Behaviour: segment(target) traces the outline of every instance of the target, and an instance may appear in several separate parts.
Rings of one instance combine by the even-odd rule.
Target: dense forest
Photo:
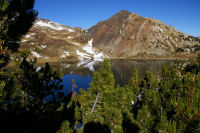
[[[118,133],[149,132],[156,132],[163,133],[168,132],[172,133],[195,132],[200,132],[200,55],[195,59],[189,61],[187,65],[177,64],[168,67],[163,66],[159,75],[155,75],[150,72],[146,72],[145,76],[142,80],[138,75],[137,70],[133,68],[132,75],[127,85],[122,87],[116,86],[109,60],[105,59],[103,67],[93,74],[93,78],[89,88],[86,90],[80,88],[78,92],[73,89],[77,85],[73,79],[73,86],[71,91],[66,97],[61,90],[63,89],[61,76],[63,75],[59,71],[54,69],[47,63],[39,70],[35,70],[36,59],[32,60],[27,60],[28,52],[17,50],[20,46],[19,39],[29,30],[37,16],[37,11],[33,10],[34,4],[34,0],[1,0],[0,3],[0,133],[43,132],[74,133]],[[16,69],[9,73],[6,68],[11,59],[16,62]]]

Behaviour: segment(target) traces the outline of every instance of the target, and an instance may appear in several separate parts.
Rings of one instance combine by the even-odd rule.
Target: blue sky
[[[107,19],[116,13],[123,9],[136,13],[144,17],[149,17],[154,18],[160,20],[168,25],[172,25],[178,30],[185,33],[196,36],[200,36],[200,0],[35,0],[35,9],[38,10],[40,18],[48,19],[55,22],[74,27],[88,28],[94,25],[100,21]]]

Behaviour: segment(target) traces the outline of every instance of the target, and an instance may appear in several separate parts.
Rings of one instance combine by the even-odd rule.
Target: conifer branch
[[[97,102],[100,95],[100,93],[99,91],[96,97],[96,99],[93,105],[92,109],[90,113],[93,113]]]

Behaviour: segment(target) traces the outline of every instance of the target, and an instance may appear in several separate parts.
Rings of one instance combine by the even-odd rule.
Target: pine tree
[[[60,90],[64,87],[61,84],[62,80],[60,78],[60,73],[58,73],[55,69],[51,69],[49,64],[47,63],[46,62],[45,67],[41,67],[40,71],[36,71],[36,67],[33,65],[37,62],[36,61],[28,62],[25,57],[23,57],[21,61],[20,59],[17,60],[22,62],[17,63],[20,65],[18,67],[12,75],[15,84],[14,88],[18,89],[17,90],[17,97],[21,99],[20,102],[23,106],[29,110],[31,110],[31,108],[38,109],[42,109],[41,106],[45,109],[43,110],[49,111],[45,107],[46,105],[51,106],[49,105],[48,105],[48,101],[44,101],[44,97],[51,96],[53,100],[48,100],[54,104],[51,104],[52,108],[56,108],[54,109],[55,111],[57,107],[58,108],[56,104],[57,99],[55,94],[54,91]]]
[[[86,92],[82,89],[80,89],[79,100],[79,102],[81,106],[82,117],[84,124],[85,124],[90,121],[98,121],[103,123],[104,122],[104,118],[101,115],[101,113],[104,113],[103,106],[104,106],[104,102],[103,100],[105,95],[109,95],[110,93],[114,88],[114,78],[110,68],[110,65],[108,61],[107,60],[104,64],[103,68],[98,71],[100,72],[95,72],[93,76],[93,79],[90,85],[92,87],[88,88],[87,92]]]
[[[8,27],[9,26],[5,24],[6,18],[9,16],[5,15],[5,12],[8,7],[8,3],[7,0],[3,0],[1,1],[0,2],[0,81],[1,79],[0,84],[0,102],[3,102],[3,99],[5,99],[6,93],[4,89],[6,84],[7,83],[3,80],[4,76],[5,73],[2,71],[2,67],[5,66],[6,62],[8,59],[8,51],[7,49],[3,49],[3,46],[2,46],[5,41],[5,39],[4,39],[7,33]]]
[[[5,0],[1,0],[0,3],[0,93],[0,101],[5,104],[1,104],[0,107],[1,109],[5,105],[7,105],[4,103],[9,103],[10,100],[14,94],[11,93],[15,90],[12,90],[12,85],[13,85],[12,81],[8,79],[7,73],[5,72],[3,68],[7,65],[10,59],[10,55],[18,50],[20,39],[29,29],[32,25],[37,15],[37,11],[33,10],[34,0],[9,0],[11,1]]]
[[[83,126],[82,128],[89,122],[99,122],[102,124],[108,125],[108,126],[111,130],[111,132],[123,132],[122,121],[123,123],[123,114],[127,114],[131,119],[132,115],[130,112],[132,108],[132,104],[131,101],[133,101],[133,92],[127,87],[122,87],[118,86],[114,89],[114,83],[115,83],[113,75],[111,69],[110,64],[108,60],[106,60],[105,59],[103,68],[99,70],[100,71],[94,73],[92,83],[91,81],[90,87],[86,91],[82,89],[81,88],[78,97],[78,102],[79,106],[80,107],[75,110],[80,112],[74,114],[78,114],[76,118],[78,121],[82,121]]]
[[[37,61],[30,61],[30,62],[26,60],[27,55],[23,54],[21,55],[19,54],[18,63],[16,64],[18,68],[13,71],[11,77],[6,73],[4,68],[10,60],[10,56],[16,53],[18,54],[20,52],[18,50],[20,43],[20,39],[23,35],[27,33],[37,16],[37,12],[33,8],[35,0],[1,0],[0,3],[0,111],[1,123],[3,123],[1,130],[8,132],[38,132],[38,129],[44,131],[44,128],[47,132],[54,128],[59,124],[59,120],[65,119],[60,116],[67,116],[62,114],[66,109],[66,105],[69,101],[65,97],[63,92],[59,92],[58,90],[62,89],[60,76],[59,73],[51,68],[48,63],[38,71],[36,71],[35,62]],[[49,95],[53,99],[46,99]],[[48,130],[46,127],[48,123],[49,125]],[[54,125],[52,126],[52,122]]]
[[[176,119],[179,124],[178,126],[181,132],[192,132],[196,130],[199,130],[200,118],[200,103],[199,105],[200,97],[200,75],[194,75],[190,73],[187,73],[183,78],[183,85],[184,89],[182,93],[177,97],[174,98],[171,102],[175,109],[176,113]]]
[[[14,52],[18,50],[19,46],[20,38],[29,30],[33,23],[37,15],[37,12],[33,9],[34,1],[35,0],[9,0],[11,1],[5,0],[1,0],[0,7],[0,12],[1,10],[0,17],[0,52],[1,50],[0,56],[1,64],[4,63],[1,66],[1,68],[5,66],[8,63],[11,52]]]
[[[144,79],[140,79],[137,74],[137,70],[133,69],[133,77],[131,77],[128,84],[124,87],[119,86],[114,87],[114,80],[112,74],[111,69],[106,69],[110,67],[108,62],[105,61],[104,67],[97,72],[94,73],[94,77],[90,88],[86,91],[81,88],[79,94],[75,96],[76,101],[75,118],[77,122],[81,122],[83,125],[80,131],[81,133],[87,123],[96,122],[108,126],[111,130],[111,132],[126,132],[130,131],[143,132],[157,132],[161,133],[168,132],[172,133],[179,132],[198,132],[199,130],[200,119],[199,115],[200,109],[199,105],[200,97],[200,77],[198,71],[198,62],[192,62],[195,70],[190,72],[189,67],[178,69],[176,65],[168,67],[163,66],[160,76],[157,79],[151,72],[147,72]]]

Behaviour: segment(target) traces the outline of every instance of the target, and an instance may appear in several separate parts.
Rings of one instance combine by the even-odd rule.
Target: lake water
[[[155,74],[159,74],[159,73],[163,64],[168,66],[171,65],[175,63],[175,61],[163,60],[138,60],[118,59],[114,59],[112,60],[111,61],[111,68],[113,72],[115,80],[116,86],[118,83],[121,87],[128,83],[129,78],[132,76],[132,71],[135,67],[138,71],[139,77],[143,78],[145,74],[146,71],[150,71],[154,73]],[[92,80],[92,76],[94,71],[96,71],[100,68],[101,68],[103,63],[99,61],[93,62],[87,61],[89,62],[77,61],[72,61],[70,62],[64,62],[57,64],[52,65],[63,71],[64,75],[62,78],[64,87],[63,91],[64,91],[66,95],[72,88],[72,79],[75,79],[77,87],[79,87],[76,89],[78,92],[78,88],[80,88],[87,89]]]

